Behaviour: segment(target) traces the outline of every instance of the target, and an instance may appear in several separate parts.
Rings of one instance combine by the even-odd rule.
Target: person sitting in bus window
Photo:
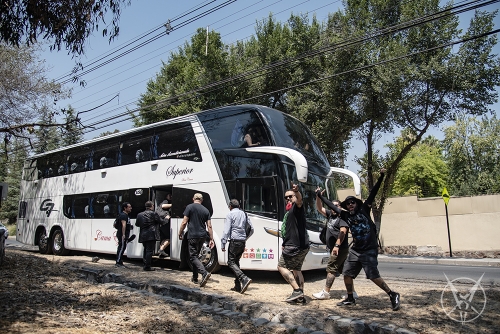
[[[70,169],[72,173],[74,173],[78,171],[78,164],[75,162],[71,164]]]
[[[136,162],[140,162],[144,161],[144,153],[142,149],[138,149],[136,152],[135,156]]]
[[[243,147],[247,147],[258,146],[261,144],[258,140],[259,137],[257,131],[253,128],[252,127],[248,129],[247,133],[244,137],[244,142],[242,146]]]
[[[100,168],[104,168],[108,166],[108,162],[106,157],[102,157],[100,160]]]
[[[65,167],[64,165],[60,165],[58,169],[58,174],[61,175],[65,174]]]

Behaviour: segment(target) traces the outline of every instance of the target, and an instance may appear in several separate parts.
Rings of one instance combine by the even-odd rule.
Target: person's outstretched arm
[[[343,211],[338,207],[336,206],[322,195],[320,190],[317,190],[316,193],[317,197],[320,198],[323,203],[338,214],[339,214]]]
[[[376,194],[377,194],[383,179],[385,175],[386,169],[381,169],[380,171],[380,175],[376,183],[370,192],[369,196],[368,197],[364,203],[365,204],[369,206],[371,206],[372,203],[375,198]]]

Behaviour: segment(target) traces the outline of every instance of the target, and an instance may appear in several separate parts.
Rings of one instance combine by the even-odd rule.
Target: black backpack
[[[119,229],[117,228],[122,224],[120,224],[121,222],[119,220],[119,216],[114,220],[113,225],[113,226],[115,229]]]

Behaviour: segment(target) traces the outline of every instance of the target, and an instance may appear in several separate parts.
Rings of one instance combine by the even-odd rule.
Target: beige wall
[[[433,245],[441,247],[445,251],[449,251],[445,205],[442,198],[431,198],[419,199],[415,196],[389,198],[383,213],[380,233],[381,241],[384,246],[420,246]],[[500,249],[500,195],[484,195],[472,197],[451,197],[448,206],[448,213],[452,251],[467,250],[471,251],[480,250],[487,251]]]

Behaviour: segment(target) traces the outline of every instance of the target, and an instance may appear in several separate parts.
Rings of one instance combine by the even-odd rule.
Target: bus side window
[[[131,164],[150,160],[151,142],[151,138],[153,135],[152,131],[140,136],[133,138],[126,138],[124,142],[120,146],[121,161],[121,165]]]

